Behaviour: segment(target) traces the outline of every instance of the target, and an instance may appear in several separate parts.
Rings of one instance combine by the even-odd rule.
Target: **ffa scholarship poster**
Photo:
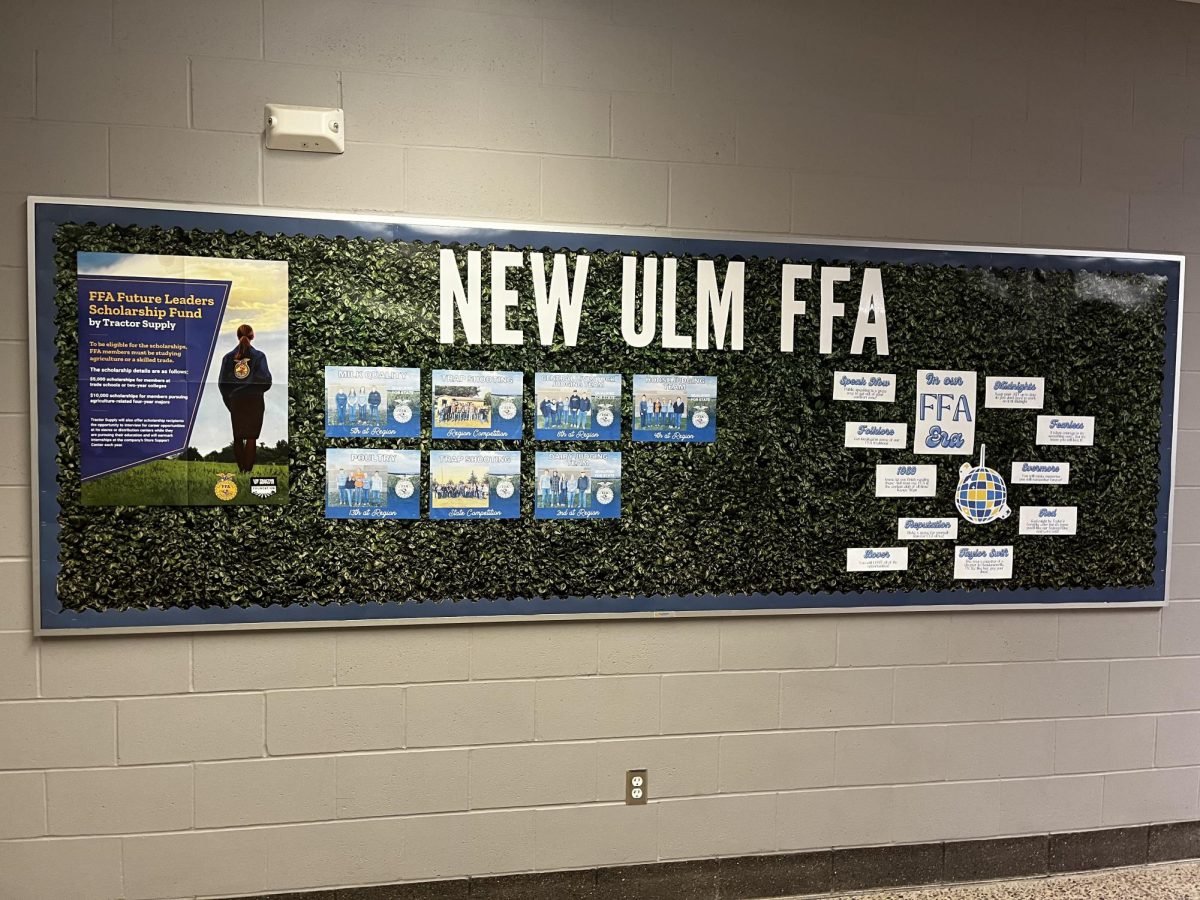
[[[288,497],[288,271],[286,262],[156,255],[78,252],[78,304],[81,498],[84,505],[107,506],[282,504]]]

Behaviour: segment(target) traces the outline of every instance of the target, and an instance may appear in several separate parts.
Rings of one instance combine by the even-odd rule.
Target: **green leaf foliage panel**
[[[529,268],[511,270],[508,282],[522,297],[508,323],[526,334],[517,347],[488,344],[488,281],[484,270],[484,344],[440,343],[438,244],[70,223],[56,231],[56,290],[60,603],[69,610],[314,604],[437,604],[522,599],[676,597],[685,609],[690,598],[831,595],[833,604],[852,605],[858,593],[955,592],[960,603],[998,603],[1014,591],[1142,587],[1153,583],[1158,562],[1160,462],[1168,290],[1162,275],[1106,272],[1101,258],[1091,272],[1039,268],[992,268],[953,262],[918,264],[880,260],[794,257],[780,244],[777,256],[746,257],[745,349],[682,350],[628,346],[621,334],[622,254],[575,247],[591,257],[578,346],[540,345]],[[83,507],[79,501],[75,256],[79,250],[286,260],[290,285],[290,492],[287,505],[272,507]],[[847,572],[846,548],[896,546],[898,517],[957,517],[953,497],[963,456],[916,456],[910,451],[917,369],[977,371],[979,383],[975,446],[986,443],[988,465],[1008,476],[1012,460],[1070,462],[1070,484],[1057,486],[1008,485],[1012,517],[978,527],[959,519],[959,541],[910,541],[906,572]],[[412,521],[343,521],[324,518],[325,450],[329,446],[420,448],[424,459],[423,518]],[[367,441],[324,437],[324,366],[408,366],[422,368],[422,438],[408,441]],[[520,442],[430,441],[429,375],[434,368],[524,371],[526,438]],[[428,517],[429,448],[522,450],[522,518],[513,521],[433,522]],[[537,372],[616,372],[624,374],[622,441],[598,443],[534,442],[533,376]],[[623,452],[623,508],[616,521],[551,521],[534,519],[534,450]],[[716,375],[719,388],[718,438],[714,444],[633,443],[630,437],[632,375],[643,374]],[[807,302],[808,314],[796,319],[794,352],[779,351],[781,262],[851,266],[852,280],[837,288],[847,316],[836,320],[832,355],[818,353],[820,278],[796,282],[796,299]],[[849,353],[863,266],[881,268],[891,354]],[[998,582],[955,582],[955,544],[1014,545],[1013,578]],[[938,464],[936,498],[876,498],[875,465]],[[833,401],[834,370],[894,373],[899,381],[894,404]],[[1045,377],[1044,410],[985,408],[984,377]],[[1095,416],[1094,447],[1035,446],[1037,413]],[[1018,535],[1020,505],[1076,505],[1080,522],[1075,536],[1035,537]],[[909,422],[909,450],[847,449],[844,444],[845,421]],[[678,268],[679,334],[695,334],[695,263],[681,256]]]

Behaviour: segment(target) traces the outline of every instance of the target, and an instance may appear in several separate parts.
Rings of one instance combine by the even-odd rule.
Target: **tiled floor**
[[[852,896],[857,900],[1200,900],[1200,862],[1125,869],[1098,873],[993,883],[837,896],[842,897]]]

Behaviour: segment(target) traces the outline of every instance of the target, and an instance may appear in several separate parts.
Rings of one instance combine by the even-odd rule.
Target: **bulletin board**
[[[1110,607],[1162,604],[1167,584],[1183,257],[1164,255],[532,228],[490,223],[59,198],[30,198],[30,339],[34,489],[35,620],[42,635],[203,629],[920,609]],[[273,372],[254,464],[195,444],[227,414],[217,402],[254,359]],[[406,427],[351,436],[330,426],[348,407],[328,372],[370,368],[361,403],[378,392],[376,367],[405,371]],[[610,427],[584,439],[556,425],[548,374],[598,376],[560,393],[595,397]],[[518,373],[513,419],[473,408],[449,372]],[[353,521],[330,510],[356,508],[355,467],[364,459],[386,472],[375,500],[370,469],[356,482],[369,502],[404,511]],[[138,379],[153,345],[164,399],[153,411]],[[171,408],[186,449],[145,425]],[[480,502],[497,517],[453,518],[444,508]],[[453,430],[459,407],[493,431]],[[255,321],[253,358],[232,329]],[[201,361],[199,376],[162,354]]]

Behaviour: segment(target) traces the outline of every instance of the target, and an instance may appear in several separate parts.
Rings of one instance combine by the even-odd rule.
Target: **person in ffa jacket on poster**
[[[241,324],[236,331],[238,345],[222,358],[218,379],[218,386],[225,404],[230,413],[233,436],[233,450],[236,462],[242,474],[250,472],[255,465],[257,442],[262,429],[265,407],[265,393],[272,387],[272,377],[265,353],[253,347],[254,332],[250,324]]]

